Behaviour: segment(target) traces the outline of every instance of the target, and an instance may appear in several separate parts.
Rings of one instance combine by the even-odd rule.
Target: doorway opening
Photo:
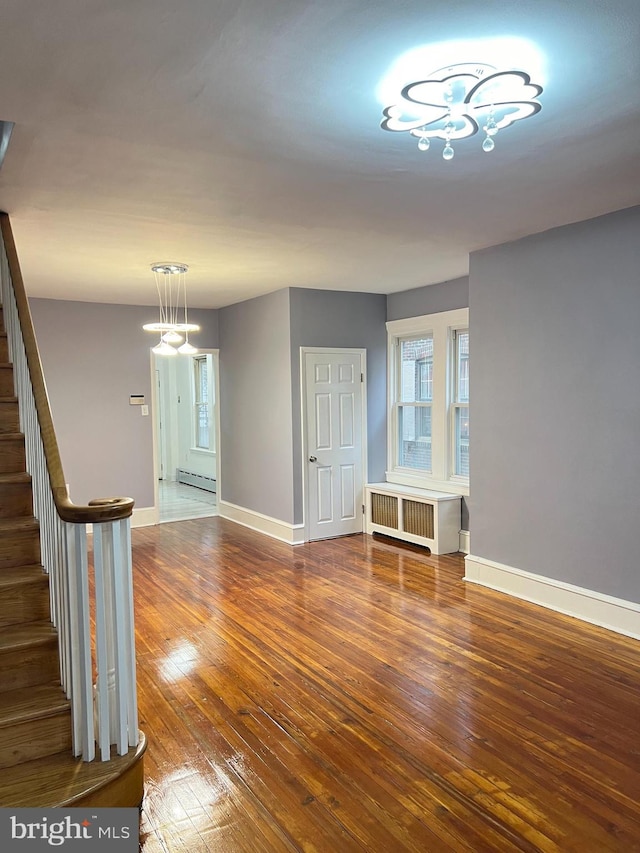
[[[154,464],[156,475],[156,503],[159,523],[218,515],[219,465],[218,371],[218,350],[200,350],[197,354],[174,358],[152,355],[152,362],[155,390],[154,423]]]

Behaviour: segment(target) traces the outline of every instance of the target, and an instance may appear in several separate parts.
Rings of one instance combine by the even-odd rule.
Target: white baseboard
[[[155,525],[159,523],[159,508],[155,506],[150,507],[142,507],[138,508],[134,507],[131,522],[131,527],[133,528],[149,526]]]
[[[620,599],[598,592],[535,574],[469,554],[465,559],[465,580],[491,588],[614,631],[640,640],[640,604]]]
[[[469,554],[470,548],[470,532],[467,530],[462,530],[462,528],[459,532],[459,551],[465,554]]]
[[[254,530],[291,545],[302,544],[304,540],[304,524],[292,525],[249,509],[232,504],[220,499],[218,506],[220,516]]]

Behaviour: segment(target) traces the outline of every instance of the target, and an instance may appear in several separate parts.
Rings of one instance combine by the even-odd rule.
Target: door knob
[[[312,455],[313,456],[309,456],[309,461],[311,462],[315,462],[317,461],[317,457]]]

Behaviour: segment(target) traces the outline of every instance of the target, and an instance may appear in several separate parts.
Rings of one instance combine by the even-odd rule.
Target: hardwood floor
[[[295,547],[286,546],[217,517],[133,530],[141,726],[150,741],[145,761],[147,784],[140,832],[143,853],[302,851],[307,853],[485,851],[640,851],[640,767],[639,724],[640,643],[462,581],[462,555],[432,557],[418,549],[361,535]]]

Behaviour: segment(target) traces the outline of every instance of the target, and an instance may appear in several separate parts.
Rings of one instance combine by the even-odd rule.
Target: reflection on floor
[[[159,523],[214,516],[218,515],[217,506],[217,497],[214,493],[188,485],[163,480],[159,482]]]

